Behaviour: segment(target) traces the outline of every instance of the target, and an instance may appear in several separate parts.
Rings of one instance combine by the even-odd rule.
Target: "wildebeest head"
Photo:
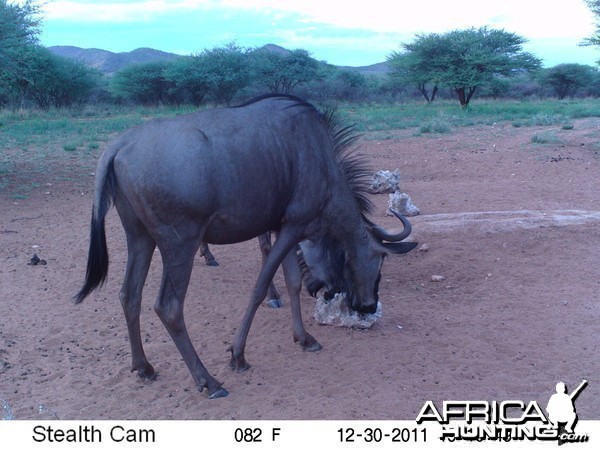
[[[378,294],[378,289],[381,276],[381,269],[385,255],[407,253],[416,247],[417,243],[413,242],[400,242],[408,237],[411,231],[411,226],[408,220],[396,211],[391,210],[403,224],[404,228],[401,232],[393,234],[376,225],[364,217],[368,232],[369,245],[367,253],[362,255],[350,255],[336,240],[329,236],[324,236],[314,240],[307,240],[300,243],[299,259],[302,267],[305,285],[310,295],[314,297],[322,290],[325,298],[329,300],[337,293],[346,292],[346,301],[351,309],[363,313],[373,313],[377,310]]]
[[[368,296],[369,292],[362,293],[358,292],[355,293],[351,282],[347,283],[347,298],[352,309],[366,313],[375,313],[377,309],[379,283],[381,278],[381,268],[385,257],[389,254],[401,254],[409,252],[417,246],[417,242],[401,242],[409,236],[412,230],[411,225],[407,219],[396,211],[392,209],[392,213],[403,223],[404,228],[401,232],[393,234],[378,226],[371,223],[368,228],[369,234],[373,239],[371,260],[365,258],[365,264],[361,264],[361,260],[356,264],[357,268],[355,270],[363,271],[369,279],[376,279],[372,288],[372,296]],[[350,264],[345,264],[345,267],[350,267]]]
[[[376,313],[378,299],[378,289],[381,276],[380,272],[385,256],[390,253],[400,254],[411,251],[418,244],[414,243],[400,242],[408,237],[411,231],[411,226],[407,219],[392,209],[393,214],[403,223],[404,229],[396,234],[390,233],[367,218],[374,208],[369,196],[369,182],[373,173],[363,157],[357,156],[351,148],[359,137],[352,126],[343,126],[335,111],[329,110],[324,115],[333,143],[336,159],[354,199],[354,203],[362,219],[362,233],[354,237],[353,242],[362,241],[362,245],[345,247],[331,232],[300,243],[299,261],[303,270],[304,282],[310,294],[315,297],[320,290],[324,289],[325,299],[331,299],[335,293],[346,292],[346,300],[350,309],[364,313]]]

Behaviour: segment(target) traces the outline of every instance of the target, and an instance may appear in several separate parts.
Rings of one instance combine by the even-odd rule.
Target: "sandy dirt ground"
[[[148,358],[160,374],[155,382],[143,381],[130,372],[130,352],[126,327],[118,297],[126,256],[124,235],[115,209],[109,213],[107,231],[111,263],[108,283],[77,306],[71,300],[82,284],[86,263],[93,178],[82,172],[80,182],[63,182],[49,170],[26,199],[15,200],[7,190],[0,199],[0,396],[17,419],[414,419],[426,400],[535,400],[545,407],[559,380],[573,388],[586,378],[590,383],[575,402],[580,419],[600,419],[600,164],[600,119],[575,120],[573,130],[562,130],[559,126],[516,128],[509,123],[456,129],[446,134],[415,136],[414,130],[399,131],[389,140],[362,139],[359,151],[369,156],[374,170],[400,168],[402,190],[410,194],[423,214],[412,219],[414,239],[430,249],[388,258],[384,263],[380,293],[383,315],[370,331],[318,325],[313,318],[315,300],[303,291],[303,313],[307,329],[325,347],[318,353],[303,352],[292,340],[289,301],[278,311],[262,305],[250,331],[246,354],[252,369],[240,374],[229,370],[227,349],[240,322],[261,263],[257,241],[212,248],[221,267],[207,267],[198,255],[186,303],[186,319],[192,340],[209,371],[230,391],[229,397],[212,401],[196,389],[178,351],[152,309],[161,273],[160,256],[155,256],[145,290],[142,317],[142,336]],[[401,228],[398,220],[384,215],[388,195],[376,195],[374,221],[390,229]],[[532,143],[532,135],[550,130],[559,138],[548,144]],[[46,265],[27,265],[34,253],[47,261]],[[278,273],[275,282],[285,295],[283,277]],[[432,274],[446,277],[440,282],[431,282]],[[83,171],[74,166],[65,169],[74,173]]]

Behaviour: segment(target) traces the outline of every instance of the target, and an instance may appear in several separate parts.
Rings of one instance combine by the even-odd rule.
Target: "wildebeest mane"
[[[370,199],[368,190],[369,182],[372,176],[372,171],[368,166],[366,158],[356,153],[354,145],[360,137],[356,132],[354,125],[345,125],[341,119],[338,112],[335,108],[330,108],[321,114],[331,137],[337,162],[343,173],[356,202],[360,212],[364,217],[372,212],[374,207]]]

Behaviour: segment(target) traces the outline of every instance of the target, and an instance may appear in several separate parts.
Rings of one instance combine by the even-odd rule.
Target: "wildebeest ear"
[[[398,254],[402,254],[407,253],[414,249],[418,244],[417,242],[400,242],[396,243],[382,243],[388,253]]]

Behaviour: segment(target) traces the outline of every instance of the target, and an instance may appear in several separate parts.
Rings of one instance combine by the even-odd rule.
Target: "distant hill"
[[[385,74],[389,72],[389,64],[386,62],[382,62],[371,65],[355,67],[353,66],[336,66],[342,69],[353,70],[358,72],[364,75],[371,76],[377,76]],[[289,54],[290,50],[286,49],[283,47],[273,44],[265,44],[261,49],[280,54],[284,56]]]
[[[130,52],[116,53],[100,49],[86,49],[73,46],[52,46],[47,49],[60,56],[81,61],[86,65],[97,69],[101,72],[109,75],[119,71],[125,67],[133,64],[160,61],[169,61],[181,57],[180,55],[147,48],[139,48]],[[387,62],[380,63],[361,67],[355,67],[345,66],[341,68],[349,70],[355,70],[365,75],[381,75],[389,72],[389,67]],[[290,53],[290,51],[280,46],[273,44],[266,44],[262,49],[285,55]]]
[[[365,75],[383,75],[388,73],[390,69],[388,62],[377,63],[372,65],[356,67],[346,66],[342,68],[350,70],[355,70]]]
[[[97,69],[103,73],[108,74],[112,74],[127,66],[134,64],[158,61],[170,61],[181,56],[148,48],[139,48],[130,52],[114,53],[109,51],[98,49],[87,49],[71,46],[53,46],[47,48],[53,53],[60,56],[81,61],[86,65]]]
[[[291,53],[290,50],[286,49],[283,47],[273,44],[267,44],[262,47],[261,46],[261,50],[265,50],[270,52],[279,54],[283,56],[286,56]]]

